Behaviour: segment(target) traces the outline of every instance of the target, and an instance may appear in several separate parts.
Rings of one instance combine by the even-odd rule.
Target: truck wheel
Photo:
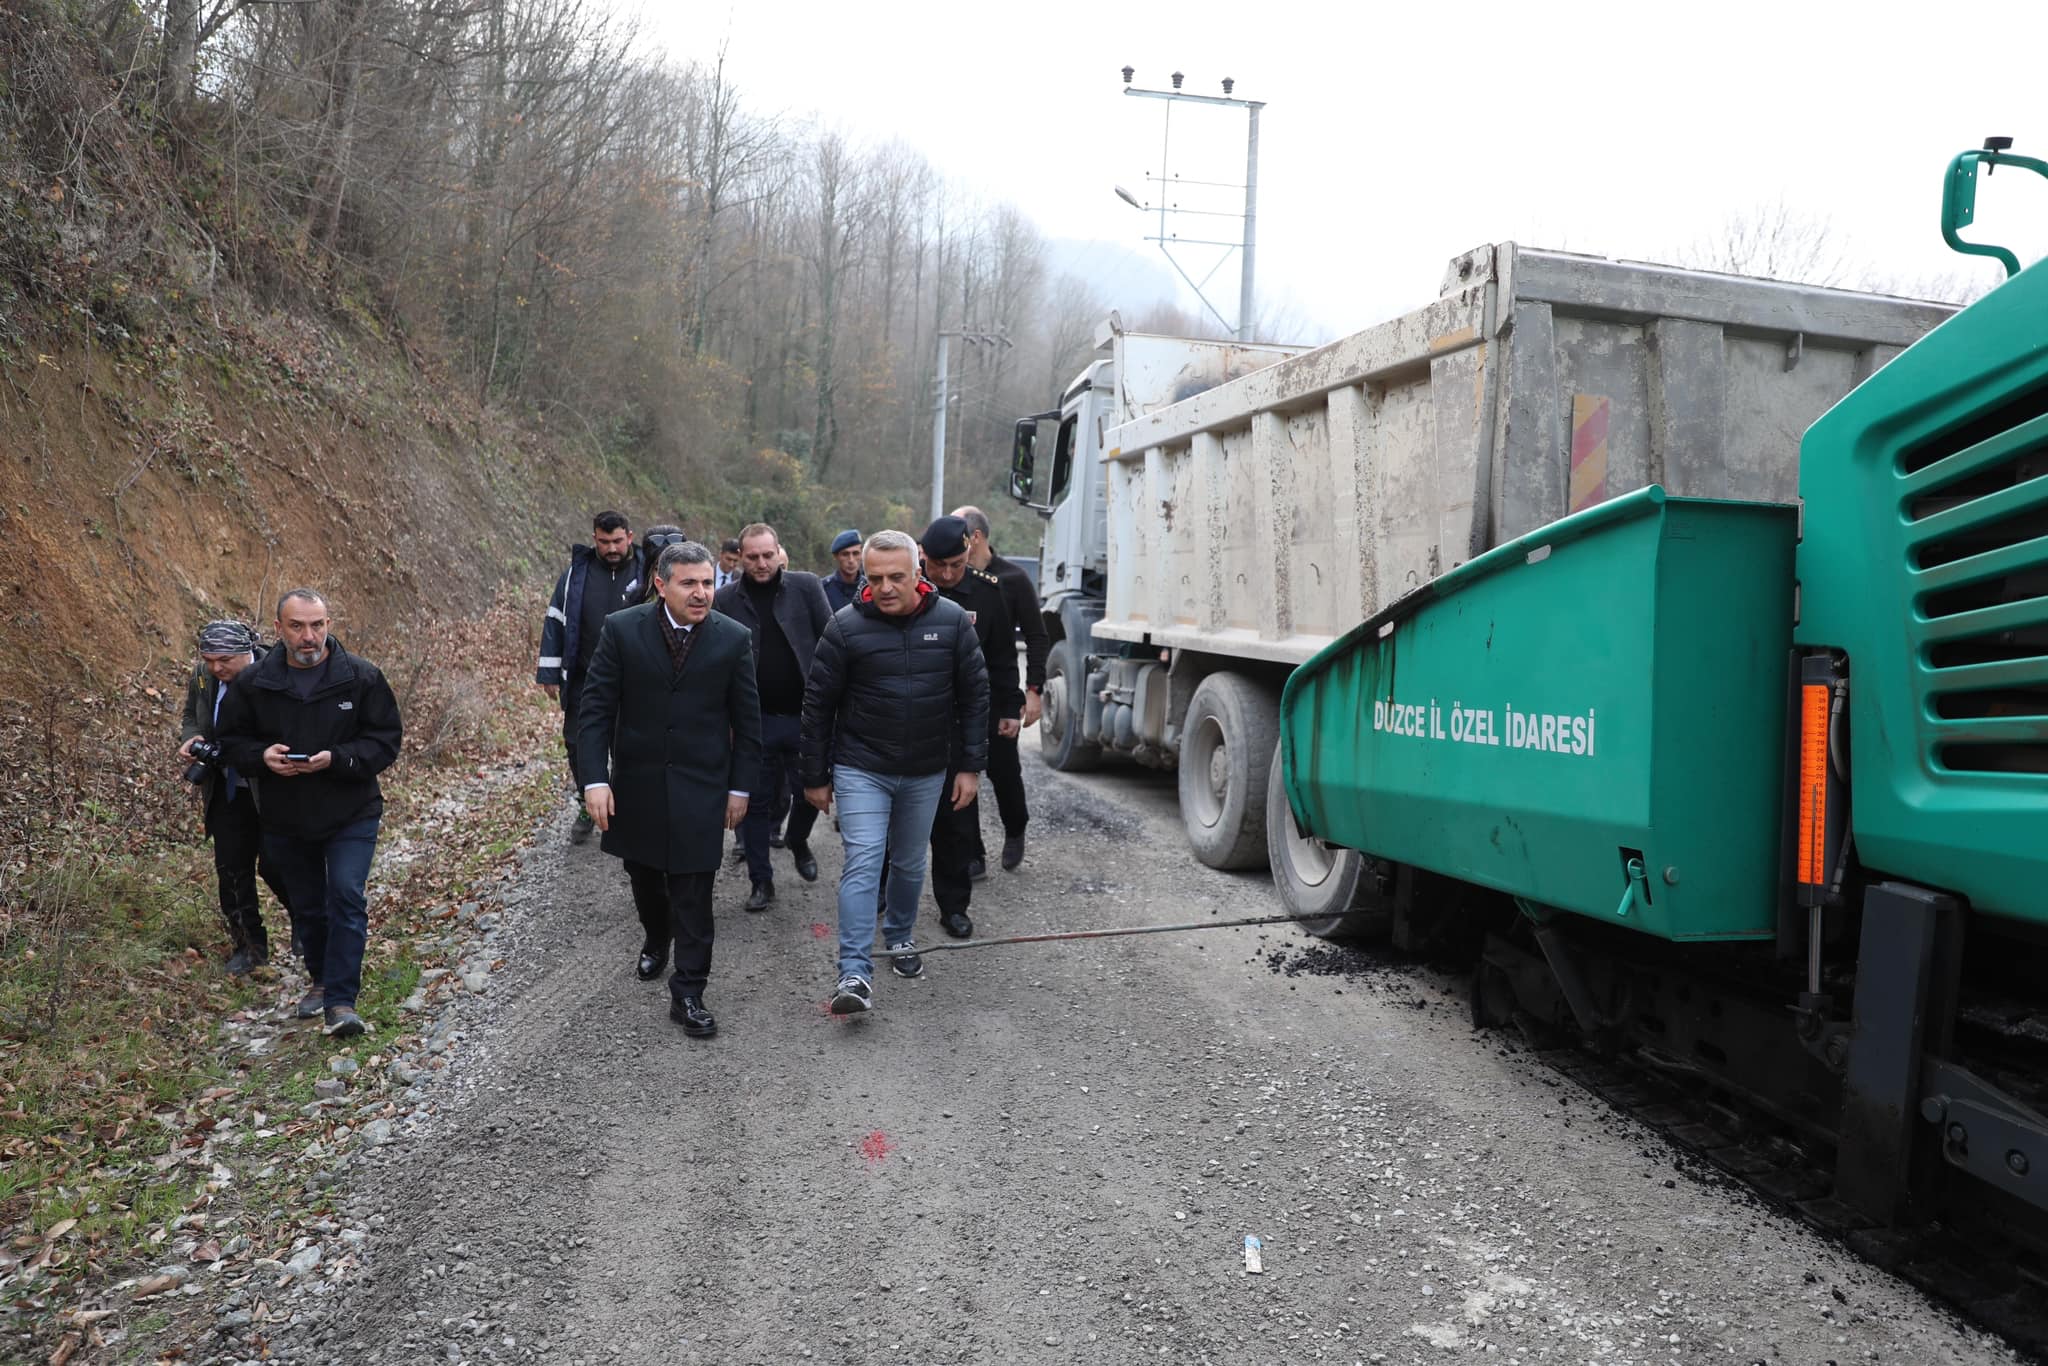
[[[1185,828],[1197,858],[1209,867],[1221,869],[1258,868],[1266,863],[1266,797],[1268,774],[1277,744],[1277,699],[1242,675],[1216,672],[1203,680],[1194,693],[1182,728],[1178,768],[1179,799]]]
[[[1085,676],[1076,642],[1070,638],[1057,642],[1049,653],[1041,697],[1042,711],[1038,725],[1042,757],[1052,769],[1063,772],[1083,772],[1098,767],[1102,752],[1100,746],[1081,739],[1081,725]]]
[[[1274,884],[1288,913],[1306,918],[1302,927],[1315,936],[1333,940],[1361,939],[1384,934],[1391,923],[1392,899],[1381,878],[1381,864],[1358,851],[1335,846],[1300,834],[1286,796],[1283,771],[1277,747],[1270,769],[1266,810],[1267,846]]]

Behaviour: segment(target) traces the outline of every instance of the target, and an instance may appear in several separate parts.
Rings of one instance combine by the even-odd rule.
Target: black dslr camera
[[[203,783],[209,775],[219,769],[221,758],[221,750],[216,742],[203,738],[194,738],[191,749],[191,756],[194,761],[183,775],[185,781],[195,785]]]

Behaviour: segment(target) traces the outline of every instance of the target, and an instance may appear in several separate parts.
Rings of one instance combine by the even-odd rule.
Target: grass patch
[[[504,656],[462,687],[482,695],[490,731],[447,727],[431,756],[420,739],[385,779],[386,817],[371,883],[370,934],[358,1007],[372,1032],[340,1043],[284,1015],[292,988],[275,967],[230,980],[212,862],[181,784],[139,780],[107,750],[122,740],[160,751],[166,697],[110,724],[103,708],[39,717],[26,739],[41,750],[18,768],[39,780],[17,818],[0,802],[0,1253],[25,1263],[0,1308],[0,1358],[31,1343],[46,1358],[69,1308],[99,1299],[118,1278],[178,1260],[211,1266],[214,1255],[236,1280],[254,1258],[285,1255],[306,1223],[332,1212],[343,1188],[316,1174],[347,1148],[334,1134],[365,1102],[402,1100],[381,1061],[417,1046],[422,1018],[404,1009],[428,966],[452,966],[475,949],[455,910],[465,900],[489,901],[490,882],[563,789],[552,707],[527,706],[525,623],[500,613],[490,636]],[[155,1324],[162,1309],[145,1299],[127,1314],[125,1352],[182,1330]],[[313,1105],[336,1054],[357,1062],[345,1106]],[[449,705],[430,677],[413,701],[423,719]],[[275,951],[290,942],[283,911],[262,894]]]
[[[200,1186],[161,1165],[180,1133],[179,1112],[195,1096],[232,1079],[214,1049],[217,1019],[255,999],[256,987],[227,980],[206,957],[219,934],[209,859],[203,849],[163,849],[146,858],[124,854],[89,857],[49,870],[29,899],[51,915],[44,934],[13,933],[0,942],[0,1062],[0,1226],[19,1248],[22,1237],[40,1239],[71,1222],[49,1266],[58,1275],[85,1275],[100,1261],[146,1247],[151,1232],[188,1212]]]

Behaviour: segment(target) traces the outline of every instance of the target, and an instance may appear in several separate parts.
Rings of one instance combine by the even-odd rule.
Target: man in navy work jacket
[[[298,1005],[300,1019],[324,1014],[326,1033],[343,1038],[364,1032],[356,1009],[367,933],[367,883],[384,805],[377,775],[397,759],[402,743],[401,721],[393,692],[378,668],[329,637],[330,609],[322,593],[299,587],[284,594],[276,609],[279,645],[239,674],[223,703],[217,723],[223,761],[242,773],[260,773],[264,849],[285,885],[312,986]]]
[[[849,605],[854,601],[859,589],[862,537],[856,528],[841,531],[830,545],[835,564],[835,572],[823,579],[823,588],[829,605],[834,612]]]
[[[750,634],[744,626],[712,610],[714,558],[702,544],[687,542],[664,548],[654,570],[658,599],[613,615],[603,625],[585,683],[577,733],[578,767],[586,780],[585,800],[602,837],[602,849],[623,860],[645,937],[636,972],[643,981],[656,978],[674,945],[670,1016],[692,1037],[711,1037],[718,1027],[704,1003],[713,950],[712,888],[721,859],[724,831],[736,827],[748,812],[749,794],[760,785],[761,725]]]
[[[535,680],[562,704],[563,740],[568,751],[573,786],[580,799],[571,833],[572,842],[583,843],[593,828],[590,815],[580,804],[582,782],[576,778],[576,710],[587,668],[604,619],[612,613],[645,600],[652,557],[636,544],[627,517],[615,511],[602,511],[593,520],[593,546],[572,546],[570,564],[558,579],[545,616]]]

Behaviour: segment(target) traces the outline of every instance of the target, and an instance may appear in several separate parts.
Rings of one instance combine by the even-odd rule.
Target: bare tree
[[[1695,240],[1679,251],[1677,263],[1685,267],[1823,286],[1839,285],[1852,274],[1852,264],[1839,246],[1828,220],[1799,213],[1780,199],[1729,215],[1716,230]]]

